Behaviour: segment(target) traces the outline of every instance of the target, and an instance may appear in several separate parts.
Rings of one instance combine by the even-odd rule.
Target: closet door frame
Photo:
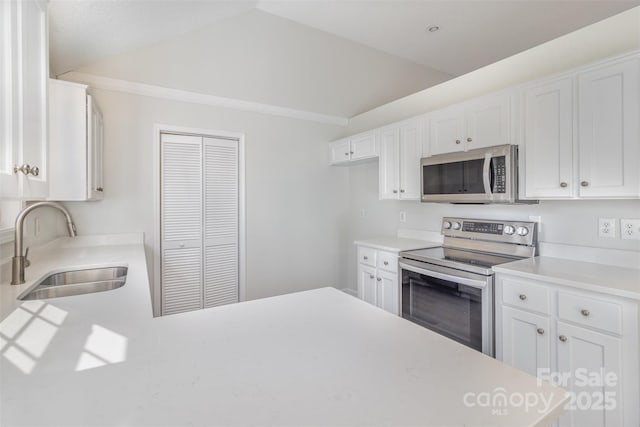
[[[245,198],[245,133],[217,130],[185,127],[162,124],[155,124],[153,130],[153,158],[154,208],[153,260],[152,289],[153,313],[156,317],[161,315],[161,212],[160,199],[161,185],[160,179],[161,165],[161,133],[169,133],[236,140],[238,144],[238,250],[239,257],[238,266],[239,302],[245,301],[246,267],[246,221]]]

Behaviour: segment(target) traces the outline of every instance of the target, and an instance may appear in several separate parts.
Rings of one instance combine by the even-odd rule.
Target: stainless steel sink
[[[101,292],[119,288],[125,284],[127,276],[128,268],[123,266],[115,266],[90,269],[74,270],[51,274],[36,282],[33,286],[18,297],[19,300],[27,300],[42,299],[76,295],[90,293]]]

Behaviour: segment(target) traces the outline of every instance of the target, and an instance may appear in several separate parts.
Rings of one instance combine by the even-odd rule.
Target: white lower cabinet
[[[497,273],[496,278],[496,354],[498,359],[515,367],[538,377],[552,380],[572,393],[571,400],[557,425],[561,427],[637,427],[640,422],[640,395],[638,308],[637,301],[602,294],[567,288],[550,283]]]
[[[366,247],[358,246],[357,250],[358,254],[358,297],[363,300],[396,315],[399,315],[399,286],[397,269],[398,255],[397,253],[382,251]]]

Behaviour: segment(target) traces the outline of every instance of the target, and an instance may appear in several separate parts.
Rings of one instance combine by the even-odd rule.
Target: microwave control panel
[[[492,191],[494,193],[506,193],[507,178],[506,173],[506,160],[504,156],[499,156],[501,157],[496,157],[491,160],[494,173],[494,181]]]

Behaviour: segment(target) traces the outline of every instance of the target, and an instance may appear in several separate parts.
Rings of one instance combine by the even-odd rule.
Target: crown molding
[[[349,119],[342,117],[322,114],[272,105],[217,96],[147,84],[72,71],[61,75],[58,79],[85,84],[95,88],[157,98],[210,106],[228,108],[237,110],[278,116],[339,126],[347,126]]]

